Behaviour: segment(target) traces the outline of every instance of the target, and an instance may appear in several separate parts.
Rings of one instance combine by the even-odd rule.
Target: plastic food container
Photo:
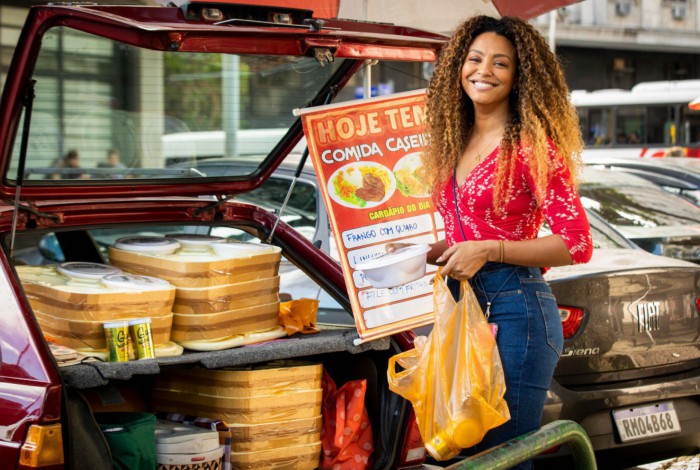
[[[177,240],[183,250],[191,252],[200,252],[207,253],[211,251],[210,247],[212,243],[219,242],[226,240],[221,237],[199,234],[167,234],[165,237]]]
[[[159,277],[166,280],[177,287],[196,288],[203,288],[271,278],[278,276],[281,251],[280,247],[247,243],[228,243],[218,242],[212,237],[190,237],[185,241],[184,236],[179,239],[160,237],[135,237],[119,239],[109,250],[109,257],[112,264],[130,273]],[[181,249],[183,241],[190,249]]]
[[[228,257],[252,256],[267,253],[274,253],[280,249],[271,245],[232,241],[222,241],[224,242],[212,243],[211,247],[216,254],[221,256]]]
[[[105,276],[118,274],[122,273],[121,269],[111,266],[103,264],[87,262],[65,262],[56,266],[56,271],[65,276],[71,279],[90,281],[95,283],[103,279]]]
[[[180,243],[176,240],[172,238],[145,236],[136,236],[132,237],[125,237],[118,239],[115,243],[114,247],[118,249],[134,252],[152,254],[161,254],[165,255],[175,253],[180,247]]]
[[[415,281],[425,275],[427,260],[427,254],[430,250],[428,245],[421,244],[419,245],[411,245],[358,264],[355,267],[363,273],[372,286],[376,288],[389,288],[394,287]]]

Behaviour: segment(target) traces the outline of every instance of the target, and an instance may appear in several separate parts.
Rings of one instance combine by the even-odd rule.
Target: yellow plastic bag
[[[317,311],[318,313],[319,300],[307,298],[301,298],[284,302],[280,302],[280,311],[278,319],[278,324],[284,327],[289,336],[299,332],[305,334],[320,332],[316,327]]]
[[[437,272],[434,284],[434,310],[435,320],[433,329],[427,337],[419,335],[414,342],[415,348],[392,357],[389,362],[388,377],[390,389],[412,403],[422,438],[429,453],[437,460],[445,460],[454,457],[464,448],[473,446],[481,441],[488,430],[500,425],[511,418],[504,398],[505,384],[502,367],[492,328],[487,322],[468,282],[461,282],[461,301],[455,301],[443,277]],[[396,373],[396,362],[405,369]]]

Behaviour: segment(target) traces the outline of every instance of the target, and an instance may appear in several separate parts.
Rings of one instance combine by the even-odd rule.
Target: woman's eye
[[[468,61],[473,63],[477,63],[481,60],[477,57],[472,57],[468,59]]]

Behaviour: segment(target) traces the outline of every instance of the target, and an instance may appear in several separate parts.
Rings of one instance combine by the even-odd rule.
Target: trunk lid
[[[433,61],[445,38],[437,34],[403,27],[332,19],[319,23],[308,10],[218,3],[211,9],[196,4],[173,7],[54,5],[32,7],[20,38],[6,81],[0,107],[0,165],[3,176],[0,190],[5,198],[26,201],[87,198],[212,195],[232,195],[257,188],[290,152],[301,153],[302,128],[292,109],[356,98],[356,71],[369,69],[368,60],[398,65],[408,72],[406,83],[386,84],[386,92],[423,88],[428,84],[422,66]],[[253,169],[247,174],[209,177],[196,169],[196,161],[213,156],[248,162]],[[192,162],[191,167],[171,168],[174,163]],[[202,148],[217,148],[214,154]],[[203,135],[205,143],[194,142]]]
[[[574,274],[575,269],[567,268],[559,272],[555,269],[549,280],[559,305],[584,309],[584,319],[581,329],[573,338],[565,343],[563,354],[555,375],[562,385],[589,384],[635,379],[685,370],[700,365],[700,316],[698,312],[698,301],[700,297],[700,268],[691,263],[648,254],[640,250],[597,250],[591,263]]]

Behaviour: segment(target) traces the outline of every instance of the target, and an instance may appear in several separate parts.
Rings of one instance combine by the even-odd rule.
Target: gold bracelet
[[[499,243],[500,241],[499,247],[500,245],[500,254],[499,263],[503,263],[504,259],[504,240],[500,240]]]

